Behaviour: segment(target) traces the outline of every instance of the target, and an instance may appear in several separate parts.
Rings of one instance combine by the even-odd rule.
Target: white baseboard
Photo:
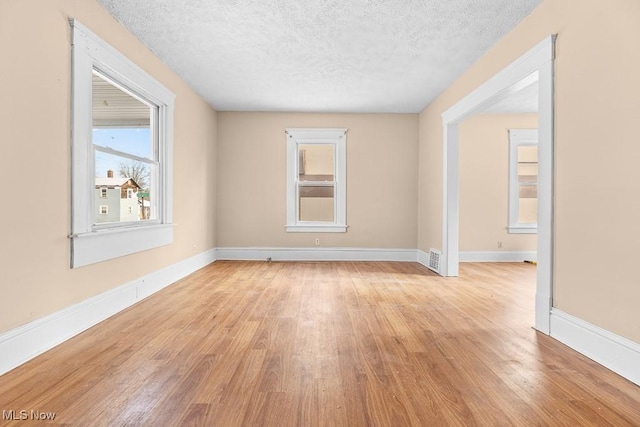
[[[424,266],[428,268],[429,262],[429,253],[423,251],[418,249],[417,252],[417,262]]]
[[[7,372],[182,278],[218,259],[223,260],[264,260],[270,257],[274,260],[315,261],[395,261],[416,262],[428,266],[428,253],[413,249],[304,248],[218,248],[207,251],[56,312],[4,333],[0,335],[0,375]],[[552,309],[550,319],[550,335],[572,348],[640,386],[640,344],[631,341],[556,309]],[[461,251],[460,260],[488,260],[488,256],[479,254],[515,254],[511,252],[475,252],[466,259]],[[490,258],[490,261],[522,261],[513,255]],[[534,259],[529,252],[516,252],[516,254],[527,254],[525,259]]]
[[[459,262],[510,262],[537,261],[537,252],[533,251],[459,251]]]
[[[640,344],[634,342],[554,308],[551,312],[550,321],[550,335],[561,342],[636,384],[640,385]]]
[[[7,372],[91,327],[167,286],[216,260],[216,249],[211,249],[108,291],[6,332],[0,335],[0,375]]]
[[[280,248],[258,247],[247,248],[237,247],[217,248],[217,260],[265,260],[270,258],[274,261],[392,261],[415,262],[417,261],[415,249],[386,249],[364,248],[310,248],[306,247],[298,248]]]

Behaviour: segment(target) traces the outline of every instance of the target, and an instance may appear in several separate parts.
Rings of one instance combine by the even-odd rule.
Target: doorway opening
[[[443,124],[444,161],[443,166],[443,217],[441,275],[446,276],[457,276],[460,257],[459,246],[459,126],[462,121],[499,103],[536,84],[538,89],[538,162],[537,203],[537,272],[534,328],[549,335],[550,313],[552,305],[553,201],[553,69],[555,34],[546,38],[465,97],[442,114]]]

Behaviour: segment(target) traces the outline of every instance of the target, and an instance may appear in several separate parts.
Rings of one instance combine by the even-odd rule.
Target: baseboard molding
[[[417,261],[415,249],[386,249],[364,248],[282,248],[256,247],[246,248],[238,247],[217,248],[217,260],[265,260],[269,258],[274,261],[392,261],[413,262]]]
[[[0,375],[5,373],[93,326],[100,322],[184,277],[216,260],[216,249],[211,249],[145,276],[41,318],[6,332],[0,335]]]
[[[459,251],[459,262],[510,262],[537,261],[537,253],[534,251]]]
[[[418,249],[417,252],[417,262],[424,266],[428,268],[429,262],[429,253],[423,251]]]
[[[636,384],[640,386],[640,344],[634,342],[554,308],[551,312],[550,321],[550,335],[561,342]]]

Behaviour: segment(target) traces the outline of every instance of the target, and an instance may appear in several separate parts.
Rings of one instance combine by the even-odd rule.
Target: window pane
[[[325,221],[334,222],[334,188],[331,186],[299,186],[299,221]]]
[[[158,211],[154,206],[156,202],[154,195],[157,190],[157,164],[146,163],[136,159],[100,151],[100,147],[107,148],[144,159],[156,160],[155,140],[151,125],[153,122],[154,108],[121,88],[114,82],[94,71],[92,78],[92,118],[93,122],[92,141],[95,147],[95,186],[96,210],[95,223],[116,223],[155,219]]]
[[[517,167],[518,173],[518,194],[519,198],[518,203],[518,222],[524,224],[535,224],[537,221],[537,190],[538,172],[537,145],[519,145],[517,148],[518,163]]]
[[[518,162],[529,163],[538,163],[538,158],[537,152],[538,148],[537,145],[519,145],[517,148]]]
[[[521,199],[524,198],[537,198],[537,185],[520,185],[519,188],[519,196]]]
[[[300,181],[334,181],[334,171],[335,163],[334,159],[335,153],[335,144],[299,144],[298,149],[298,169]]]
[[[92,135],[92,140],[93,144],[103,147],[110,148],[118,151],[127,153],[152,160],[154,159],[154,154],[151,142],[151,130],[148,128],[93,128]]]
[[[525,224],[535,224],[537,221],[537,198],[520,198],[519,203],[518,222]]]
[[[156,191],[157,173],[157,166],[95,150],[95,200],[96,212],[95,223],[116,223],[155,219],[156,213],[154,196]],[[107,206],[107,213],[103,213],[101,206]]]
[[[155,159],[155,152],[151,127],[153,112],[152,107],[119,88],[94,72],[92,83],[92,109],[93,131],[93,144],[151,159]]]
[[[519,183],[537,183],[538,168],[538,164],[525,164],[519,163],[517,167],[518,171],[518,179]]]

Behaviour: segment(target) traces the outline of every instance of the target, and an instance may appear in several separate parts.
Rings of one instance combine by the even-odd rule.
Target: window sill
[[[537,234],[537,225],[527,226],[521,225],[517,225],[519,226],[509,226],[508,229],[508,233],[511,234]]]
[[[136,227],[109,229],[87,233],[83,233],[72,236],[71,246],[72,250],[71,267],[75,268],[147,250],[173,243],[173,224],[160,224],[141,227]]]
[[[309,224],[310,225],[302,224],[297,224],[295,225],[289,225],[285,226],[286,232],[295,232],[318,233],[343,233],[347,231],[347,225],[337,225],[333,224],[329,225],[325,225]]]

